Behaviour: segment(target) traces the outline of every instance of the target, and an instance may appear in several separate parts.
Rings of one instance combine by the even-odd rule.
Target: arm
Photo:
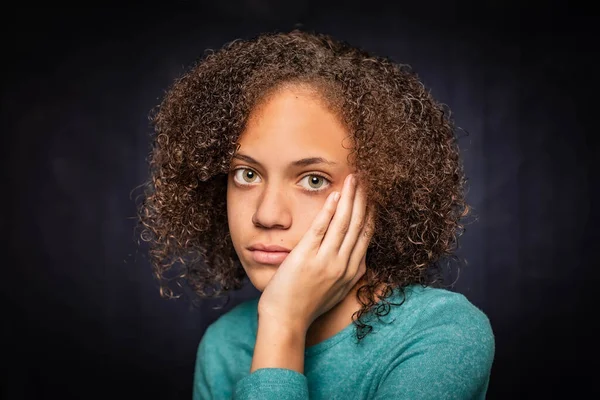
[[[428,303],[421,313],[418,321],[404,340],[402,345],[395,348],[384,370],[374,400],[393,399],[413,399],[417,400],[434,399],[485,399],[495,351],[494,335],[487,317],[461,297],[456,295]]]
[[[302,329],[287,327],[280,324],[273,319],[259,316],[257,335],[250,373],[262,368],[282,368],[292,370],[297,372],[303,375],[304,369],[304,359],[306,331]]]
[[[295,350],[300,357],[295,359],[304,362],[304,335],[290,335],[293,331],[281,329],[281,324],[274,324],[272,319],[260,318],[260,328],[257,341],[257,316],[256,301],[242,303],[208,326],[198,346],[195,362],[193,400],[230,400],[234,398],[246,399],[259,398],[265,400],[274,398],[281,399],[308,399],[308,388],[305,376],[293,366],[285,362],[290,360],[288,352],[292,352],[297,338],[301,339],[302,347]],[[283,344],[278,350],[272,350],[269,345]],[[261,363],[250,371],[253,359]],[[262,364],[259,360],[265,361],[270,364]],[[286,337],[290,340],[281,340]],[[260,348],[266,349],[260,352]]]
[[[259,316],[257,335],[250,374],[238,382],[234,390],[233,400],[243,400],[256,399],[266,400],[270,399],[285,400],[309,400],[307,378],[303,375],[304,365],[305,337],[305,330],[287,327],[278,323],[273,319]]]
[[[472,348],[459,343],[439,343],[411,351],[391,367],[378,387],[374,400],[404,399],[427,400],[449,399],[466,400],[485,400],[488,385],[493,349]]]

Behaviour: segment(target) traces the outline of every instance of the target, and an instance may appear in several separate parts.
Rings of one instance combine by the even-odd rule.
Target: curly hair
[[[352,137],[352,161],[366,186],[369,200],[376,210],[374,234],[367,253],[367,273],[357,295],[362,308],[353,315],[359,341],[373,329],[365,323],[368,316],[388,314],[390,302],[386,300],[395,288],[401,290],[411,284],[436,285],[443,281],[442,260],[456,259],[454,253],[464,229],[463,219],[471,210],[465,201],[465,180],[453,124],[446,106],[436,102],[410,67],[372,54],[326,35],[295,30],[287,33],[265,33],[250,39],[233,41],[217,51],[206,53],[169,88],[162,101],[150,114],[153,135],[149,163],[149,179],[144,185],[144,199],[139,208],[142,240],[148,242],[153,271],[163,297],[177,297],[170,283],[174,280],[181,289],[184,282],[200,298],[217,297],[242,287],[246,274],[233,247],[228,229],[226,205],[227,178],[231,161],[251,111],[270,93],[284,85],[296,83],[312,85],[334,109]],[[383,287],[383,295],[375,295]]]

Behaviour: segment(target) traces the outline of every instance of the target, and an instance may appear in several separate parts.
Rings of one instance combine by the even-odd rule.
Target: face
[[[324,204],[328,194],[335,190],[341,191],[345,177],[355,170],[348,164],[349,148],[348,132],[337,118],[310,89],[299,87],[280,89],[251,114],[247,126],[238,141],[240,147],[232,161],[228,179],[227,200],[228,223],[233,245],[252,284],[262,292],[285,257],[287,252],[264,252],[250,250],[258,246],[278,246],[290,252],[307,231],[313,220]]]

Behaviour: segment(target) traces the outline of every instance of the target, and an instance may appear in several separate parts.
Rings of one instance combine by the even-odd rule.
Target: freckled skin
[[[341,191],[344,178],[354,170],[348,162],[348,133],[335,114],[326,108],[311,89],[300,87],[287,87],[272,95],[251,115],[246,129],[240,137],[238,153],[250,156],[262,165],[256,165],[234,158],[230,169],[248,168],[228,175],[227,208],[230,233],[234,247],[252,284],[262,293],[279,266],[256,263],[247,247],[255,243],[273,244],[293,249],[307,230],[324,203],[329,193],[336,190]],[[318,164],[307,166],[292,166],[291,162],[308,157],[321,157],[337,165]],[[314,181],[312,173],[326,178]],[[306,190],[319,190],[310,193]]]

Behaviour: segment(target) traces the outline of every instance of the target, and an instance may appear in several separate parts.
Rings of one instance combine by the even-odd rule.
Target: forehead
[[[349,147],[350,142],[348,132],[337,116],[325,104],[314,91],[306,88],[292,87],[276,91],[260,104],[251,114],[246,127],[239,140],[240,151],[256,159],[262,163],[287,163],[305,157],[322,157],[347,166],[347,157],[350,151]]]

